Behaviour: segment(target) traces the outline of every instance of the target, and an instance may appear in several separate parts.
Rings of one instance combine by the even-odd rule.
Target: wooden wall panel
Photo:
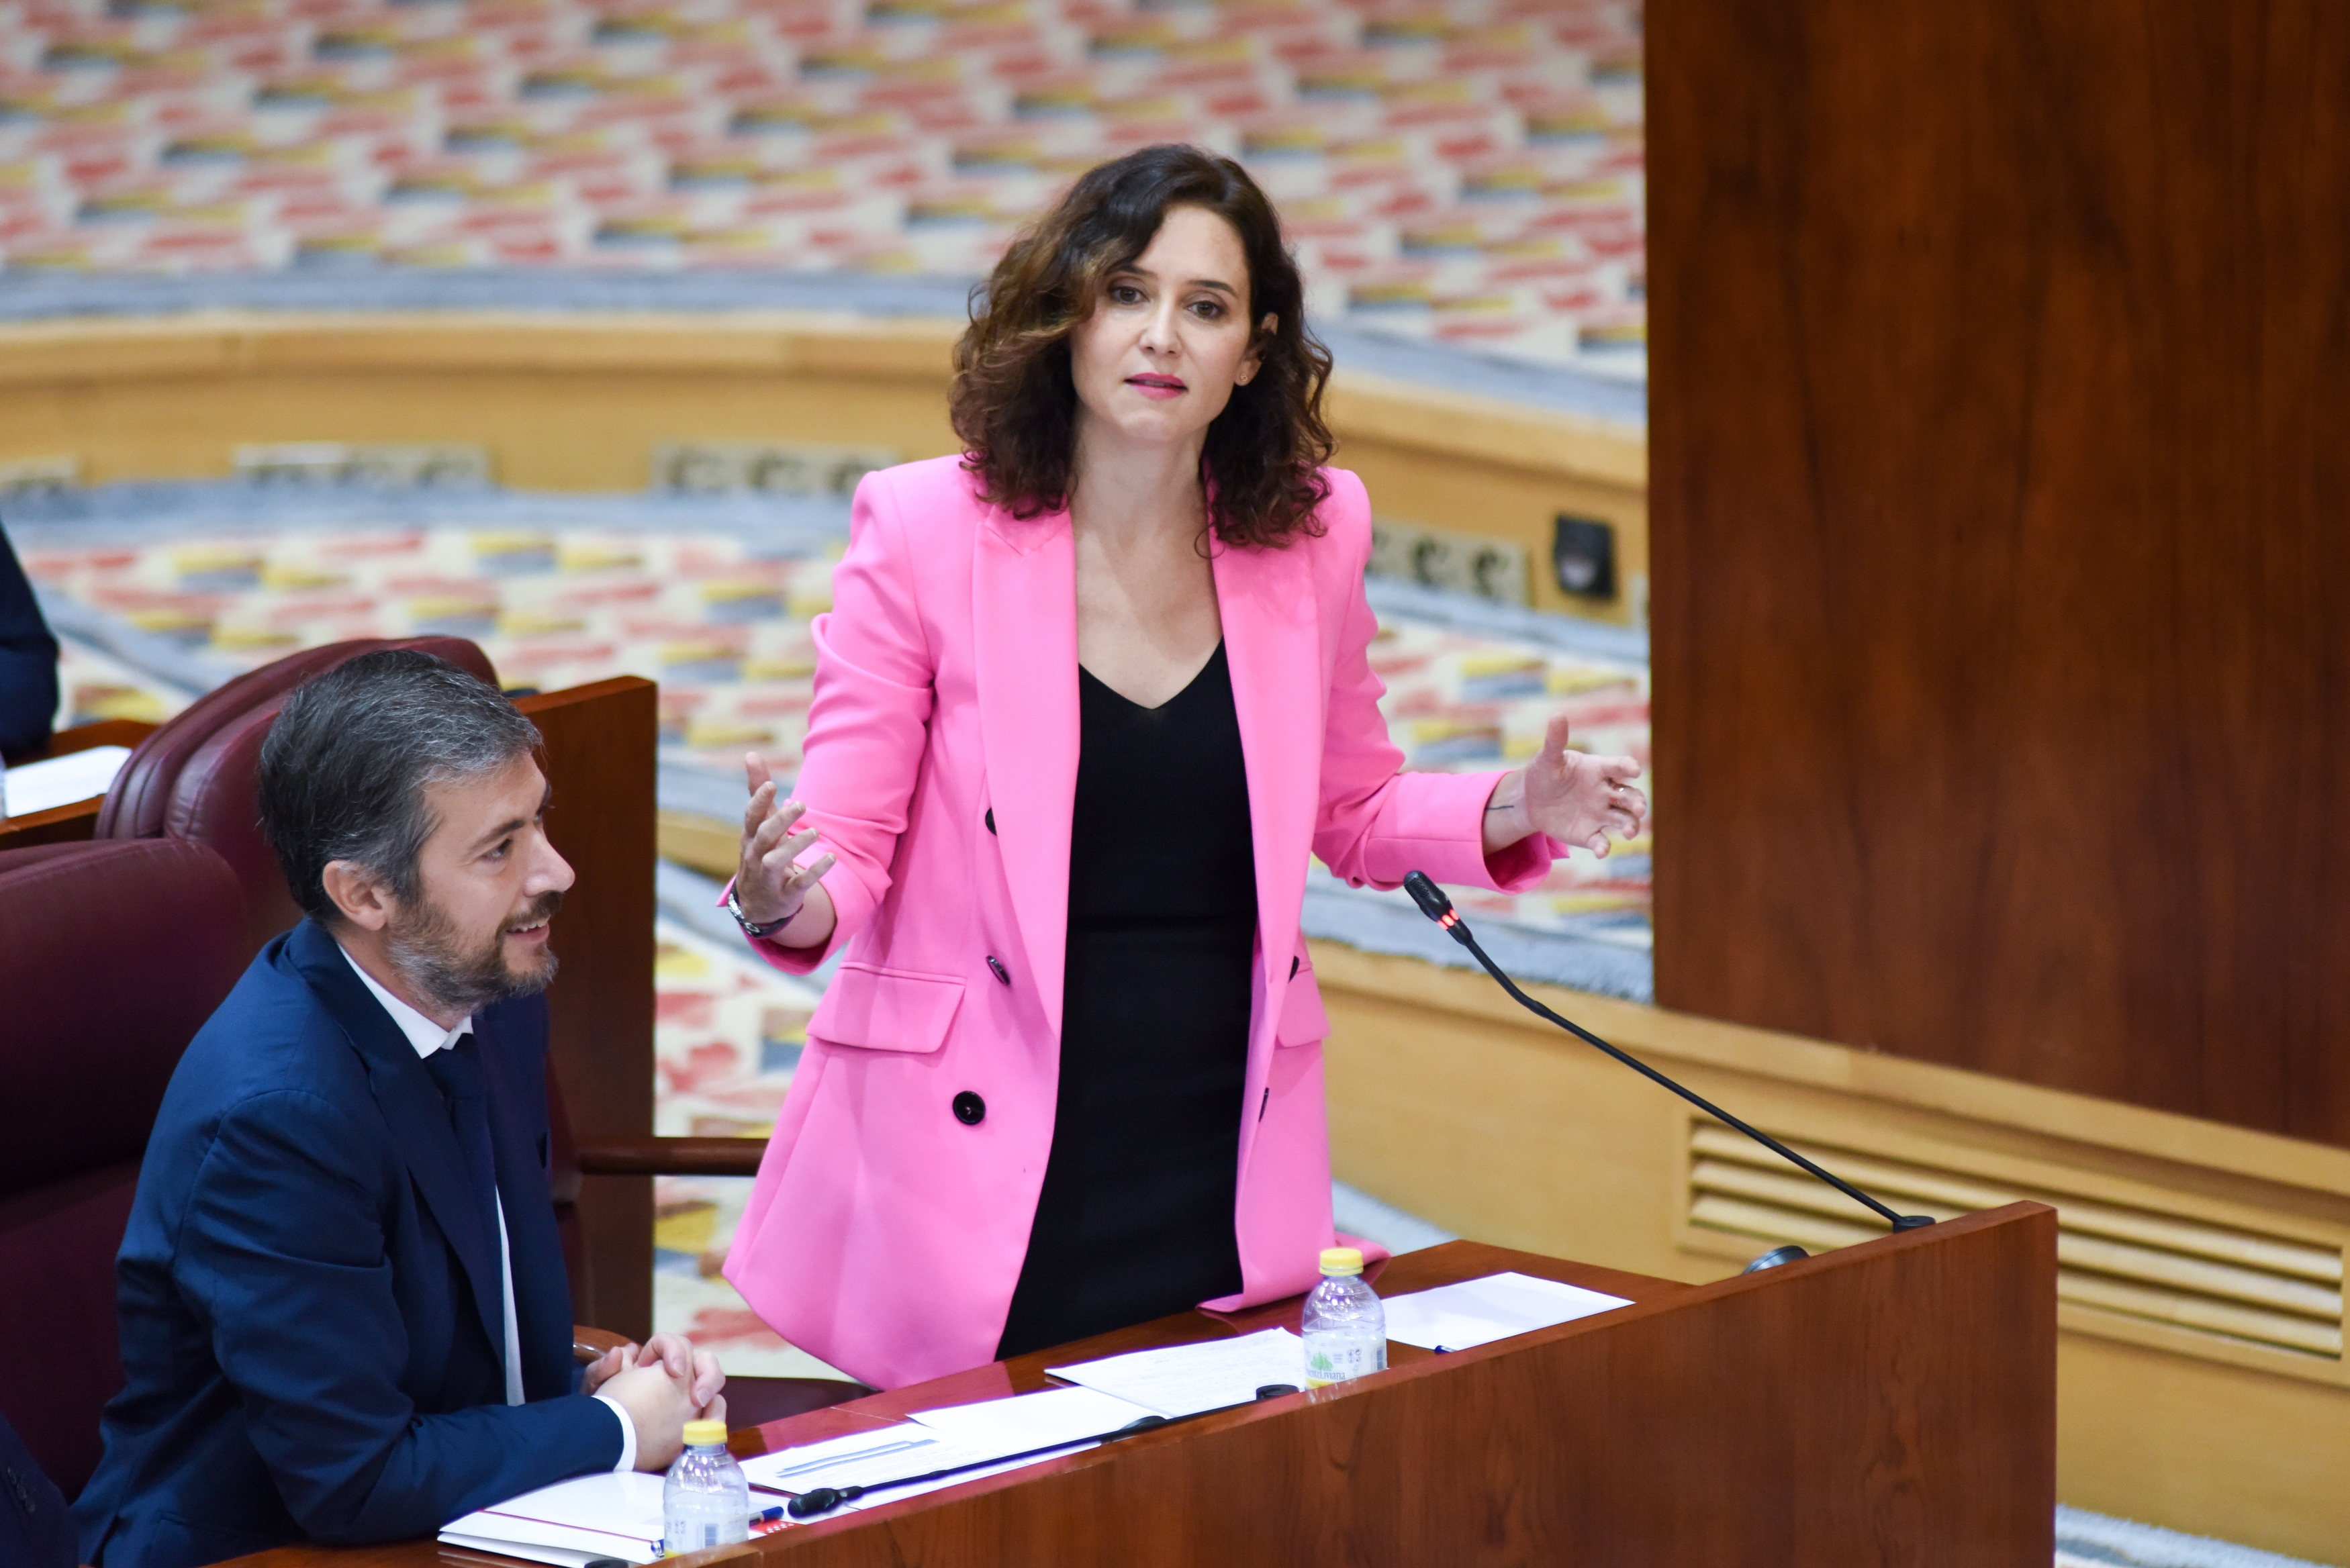
[[[2350,29],[2327,0],[1986,0],[1970,5],[1881,5],[1869,0],[1659,0],[1648,8],[1655,706],[1659,800],[1657,992],[1662,1004],[2341,1145],[2350,1139]]]

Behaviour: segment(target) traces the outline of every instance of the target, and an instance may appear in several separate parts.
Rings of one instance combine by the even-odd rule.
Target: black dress
[[[1226,655],[1221,645],[1186,690],[1156,709],[1140,708],[1080,669],[1081,751],[1073,815],[1065,1003],[1055,1134],[1024,1264],[1014,1295],[998,1356],[1016,1355],[1181,1311],[1242,1287],[1234,1225],[1235,1185],[1247,1054],[1256,896],[1246,775]]]

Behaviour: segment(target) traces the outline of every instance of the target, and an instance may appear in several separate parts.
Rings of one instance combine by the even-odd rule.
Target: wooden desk
[[[844,1514],[696,1557],[697,1563],[779,1561],[796,1568],[884,1563],[935,1568],[1141,1568],[1261,1563],[1699,1565],[1878,1563],[2045,1568],[2054,1551],[2054,1211],[2021,1203],[1757,1274],[1696,1287],[1461,1241],[1395,1260],[1378,1282],[1387,1295],[1512,1268],[1629,1297],[1632,1307],[1450,1355],[1393,1345],[1389,1371],[1356,1383],[1265,1401],[861,1513]],[[1193,1313],[735,1434],[738,1454],[815,1441],[901,1418],[910,1411],[1042,1389],[1045,1365],[1297,1323],[1296,1300],[1221,1319]],[[338,1551],[291,1547],[239,1561],[250,1568],[510,1568],[511,1561],[420,1542]]]
[[[0,817],[0,851],[31,847],[48,844],[86,841],[93,836],[96,820],[103,801],[102,795],[16,817]],[[134,749],[158,726],[134,720],[109,720],[58,732],[54,734],[43,757],[51,759],[103,745],[120,745]]]

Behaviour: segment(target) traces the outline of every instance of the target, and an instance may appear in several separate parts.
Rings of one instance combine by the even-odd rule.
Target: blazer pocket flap
[[[1325,1040],[1330,1031],[1327,1016],[1313,971],[1303,968],[1288,980],[1276,1030],[1276,1041],[1283,1045],[1304,1045]]]
[[[806,1031],[810,1038],[827,1044],[910,1053],[934,1053],[944,1044],[964,990],[960,978],[851,963],[844,963],[827,988]]]

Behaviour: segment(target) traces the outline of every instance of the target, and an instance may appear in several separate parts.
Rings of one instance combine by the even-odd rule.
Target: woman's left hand
[[[1551,719],[1540,753],[1528,765],[1502,777],[1489,800],[1484,819],[1483,846],[1490,855],[1539,831],[1571,847],[1584,847],[1603,857],[1610,852],[1610,835],[1630,840],[1642,832],[1648,807],[1646,796],[1630,784],[1643,770],[1631,756],[1596,756],[1568,749],[1569,722],[1563,716]]]

